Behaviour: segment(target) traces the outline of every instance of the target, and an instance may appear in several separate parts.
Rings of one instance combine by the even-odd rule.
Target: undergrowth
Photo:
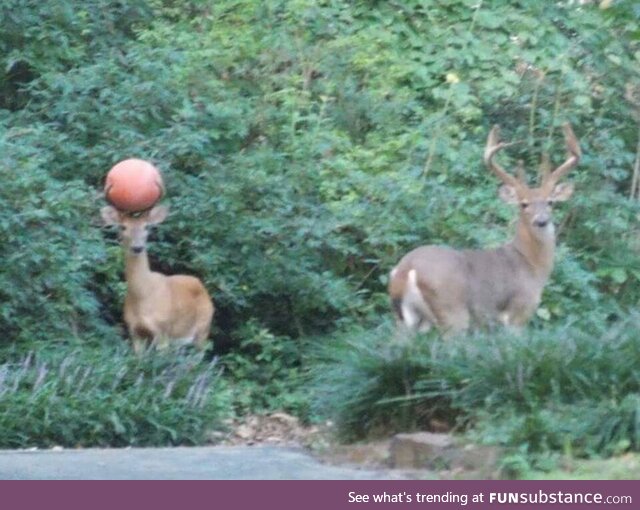
[[[127,446],[195,445],[207,442],[210,431],[224,429],[224,421],[232,415],[228,384],[221,377],[221,370],[216,361],[204,362],[201,355],[184,353],[177,355],[149,354],[141,358],[132,355],[128,348],[89,348],[85,346],[77,349],[62,349],[56,354],[45,348],[14,357],[0,366],[0,448],[40,447]]]
[[[579,456],[608,455],[640,449],[640,368],[637,363],[640,355],[639,316],[633,315],[610,326],[598,321],[580,323],[559,327],[527,331],[520,335],[502,331],[444,340],[434,334],[418,336],[407,342],[397,342],[388,326],[372,331],[355,331],[338,338],[317,353],[321,361],[314,372],[315,412],[336,419],[341,438],[351,440],[366,437],[381,429],[386,432],[429,428],[435,419],[447,421],[454,430],[467,432],[477,441],[517,448],[530,453],[557,451]]]

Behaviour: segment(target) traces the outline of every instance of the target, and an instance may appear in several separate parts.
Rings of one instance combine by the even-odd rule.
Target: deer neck
[[[514,247],[528,263],[536,275],[546,279],[549,275],[553,267],[555,248],[555,235],[553,225],[554,224],[550,223],[547,231],[540,234],[532,231],[533,227],[529,225],[524,221],[520,220],[517,225],[515,238],[513,242]]]
[[[148,291],[151,273],[148,257],[146,251],[139,254],[132,254],[128,249],[127,251],[125,261],[125,277],[128,285],[127,292],[136,295],[141,295]]]

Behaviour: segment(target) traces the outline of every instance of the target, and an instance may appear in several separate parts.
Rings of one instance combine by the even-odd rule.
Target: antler
[[[551,170],[551,163],[549,154],[546,152],[544,152],[541,157],[539,169],[540,177],[540,183],[544,183],[547,180]]]
[[[512,186],[517,187],[521,185],[520,180],[506,172],[499,164],[494,161],[494,156],[502,149],[512,144],[513,143],[499,142],[499,133],[500,129],[498,125],[494,125],[488,136],[487,143],[484,154],[484,161],[488,168],[506,184]]]
[[[558,167],[551,173],[543,174],[543,185],[547,187],[552,187],[574,167],[577,165],[582,155],[579,143],[569,123],[565,123],[562,127],[564,133],[566,146],[569,153],[567,160],[563,164]]]
[[[111,200],[109,196],[109,193],[113,186],[113,184],[107,184],[105,187],[104,193],[106,201],[107,201],[110,205],[115,206],[114,204]]]
[[[158,201],[162,199],[163,198],[165,193],[165,189],[164,184],[162,180],[157,179],[155,182],[156,186],[159,188],[160,194]]]

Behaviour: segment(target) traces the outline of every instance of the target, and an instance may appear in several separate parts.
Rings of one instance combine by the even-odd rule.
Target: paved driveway
[[[320,462],[300,449],[275,446],[216,446],[208,447],[142,448],[120,449],[86,449],[72,450],[0,451],[0,479],[82,479],[86,480],[105,479],[190,479],[245,480],[249,479],[288,480],[333,479],[337,480],[398,479],[402,475],[391,471],[379,471],[329,465]]]

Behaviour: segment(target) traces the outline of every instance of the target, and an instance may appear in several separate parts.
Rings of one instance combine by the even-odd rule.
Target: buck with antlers
[[[212,301],[202,282],[193,276],[183,275],[169,276],[150,270],[146,247],[148,232],[148,227],[163,222],[168,213],[168,208],[159,205],[150,210],[136,215],[124,213],[111,206],[105,206],[100,213],[106,225],[119,225],[121,229],[121,240],[125,253],[125,276],[127,283],[127,291],[124,306],[124,318],[135,353],[139,353],[151,344],[159,348],[172,344],[177,345],[192,343],[200,349],[205,348],[211,325],[214,309]]]
[[[448,334],[464,331],[471,325],[488,325],[501,324],[518,328],[526,324],[538,307],[543,289],[553,268],[555,247],[555,230],[552,221],[552,206],[554,202],[567,200],[573,192],[573,184],[557,184],[577,164],[582,156],[579,144],[569,124],[563,126],[568,156],[567,160],[552,172],[543,164],[540,188],[530,188],[526,183],[522,163],[518,164],[517,177],[506,172],[494,159],[499,151],[510,144],[499,141],[499,128],[495,125],[489,134],[484,156],[485,165],[504,183],[499,190],[499,197],[507,204],[519,204],[519,217],[514,240],[495,249],[479,250],[458,250],[441,246],[422,246],[405,255],[390,274],[389,291],[398,322],[410,331],[427,331],[433,326]]]

